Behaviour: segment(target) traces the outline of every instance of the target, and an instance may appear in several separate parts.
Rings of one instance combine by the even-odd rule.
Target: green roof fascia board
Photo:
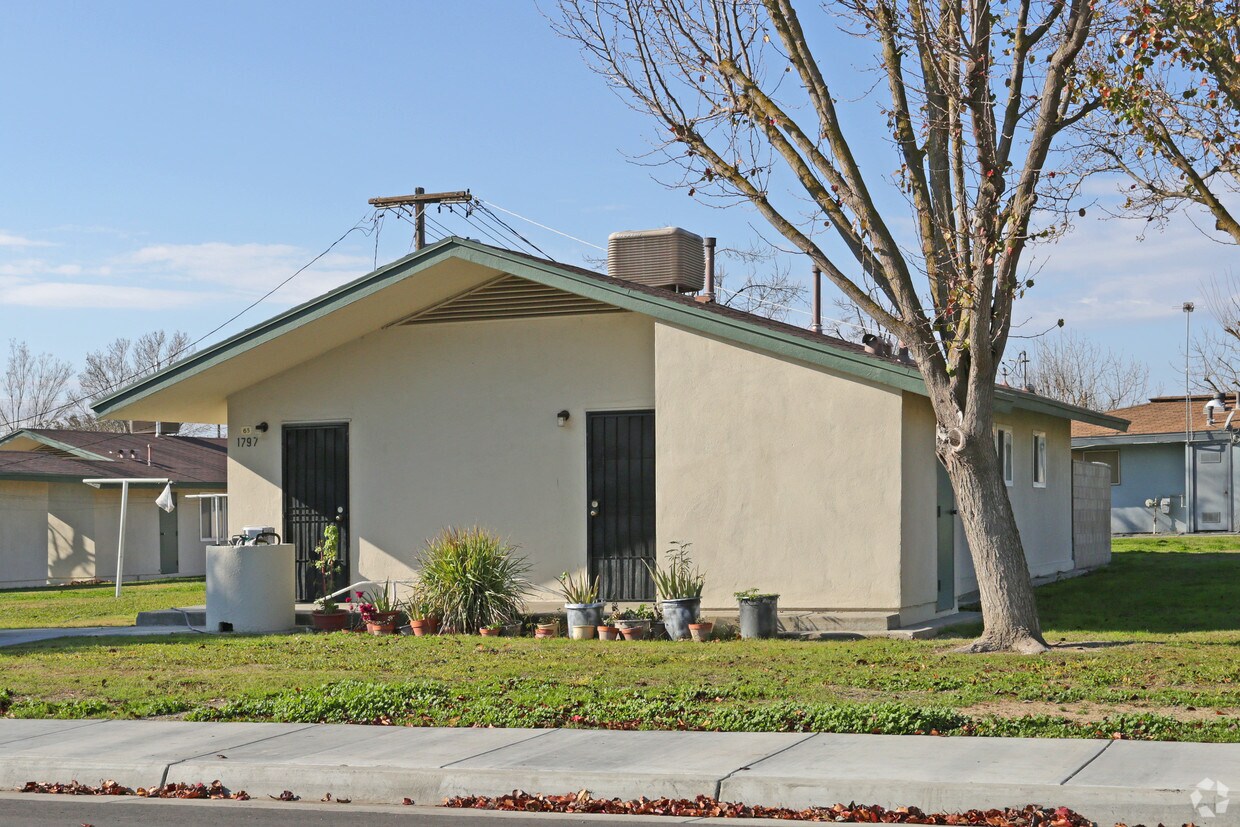
[[[92,409],[101,416],[219,364],[234,355],[274,339],[286,332],[313,321],[355,301],[370,295],[414,273],[438,263],[449,256],[454,239],[448,238],[402,258],[314,299],[294,307],[224,340],[160,371],[138,380],[101,399],[92,405]]]
[[[0,440],[0,445],[6,444],[15,439],[23,437],[66,452],[78,458],[97,461],[115,461],[113,458],[95,453],[83,448],[64,443],[28,429],[22,429],[12,433]]]
[[[928,395],[922,376],[915,367],[883,361],[841,350],[824,341],[820,343],[796,337],[755,324],[719,316],[608,283],[604,283],[576,273],[561,270],[551,263],[543,264],[522,258],[515,261],[488,247],[477,247],[465,241],[468,251],[462,257],[495,269],[506,269],[515,275],[552,286],[562,287],[565,280],[573,282],[572,292],[707,333],[855,376],[923,395]],[[1123,430],[1129,425],[1127,420],[1037,396],[996,388],[996,401],[1001,407],[1016,408]],[[525,272],[514,272],[513,265],[527,265]],[[535,273],[545,273],[548,278],[539,278]]]
[[[290,309],[100,400],[92,407],[100,416],[212,367],[235,354],[271,340],[449,258],[454,257],[635,312],[673,324],[881,384],[925,396],[927,392],[923,378],[915,367],[875,359],[834,348],[828,341],[819,342],[798,338],[760,325],[718,315],[561,268],[554,263],[534,260],[466,239],[450,237],[404,257],[306,303]],[[1023,409],[1119,429],[1127,428],[1127,421],[1039,397],[1000,391],[996,397]]]
[[[924,380],[915,368],[871,359],[832,347],[827,342],[819,343],[792,337],[762,326],[705,312],[635,290],[558,268],[552,263],[543,264],[523,258],[508,258],[499,251],[465,242],[459,257],[491,268],[503,270],[519,277],[561,289],[670,323],[855,376],[904,390],[926,394]]]

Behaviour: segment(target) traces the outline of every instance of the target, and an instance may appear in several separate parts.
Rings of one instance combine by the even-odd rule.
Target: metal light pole
[[[1191,407],[1191,385],[1190,362],[1191,336],[1191,317],[1195,307],[1194,302],[1183,302],[1182,309],[1185,315],[1186,331],[1185,364],[1185,468],[1185,484],[1186,498],[1184,519],[1185,533],[1192,533],[1195,507],[1190,505],[1196,502],[1195,482],[1192,471],[1193,465]]]

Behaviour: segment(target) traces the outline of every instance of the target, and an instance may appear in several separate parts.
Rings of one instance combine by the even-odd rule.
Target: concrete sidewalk
[[[179,625],[156,625],[123,627],[82,627],[10,629],[0,629],[0,647],[20,645],[60,638],[115,636],[131,637],[136,636],[167,635],[206,631],[201,628],[193,628],[183,623]]]
[[[949,738],[864,735],[371,727],[343,725],[97,721],[0,720],[0,789],[18,789],[27,781],[116,781],[127,786],[216,780],[260,797],[288,790],[315,801],[327,793],[362,803],[398,803],[407,796],[420,804],[435,804],[450,794],[502,794],[515,790],[561,794],[585,788],[602,797],[708,796],[747,803],[801,807],[851,801],[943,811],[1035,804],[1069,807],[1100,823],[1240,825],[1240,803],[1229,809],[1216,781],[1240,794],[1240,745],[1032,739]],[[1213,817],[1194,809],[1192,794],[1207,778],[1212,786],[1200,791],[1199,806],[1211,807]]]

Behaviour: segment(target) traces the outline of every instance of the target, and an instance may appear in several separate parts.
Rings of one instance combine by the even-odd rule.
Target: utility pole
[[[415,249],[421,250],[425,245],[425,209],[427,204],[436,204],[467,203],[474,200],[469,190],[448,192],[426,193],[423,187],[417,187],[412,195],[370,198],[367,202],[378,209],[387,209],[413,206],[414,213],[415,237]]]

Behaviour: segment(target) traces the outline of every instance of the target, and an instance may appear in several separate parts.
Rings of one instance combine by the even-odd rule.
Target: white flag
[[[166,512],[172,512],[175,508],[173,496],[171,489],[171,484],[169,483],[158,497],[155,502],[157,506]]]

